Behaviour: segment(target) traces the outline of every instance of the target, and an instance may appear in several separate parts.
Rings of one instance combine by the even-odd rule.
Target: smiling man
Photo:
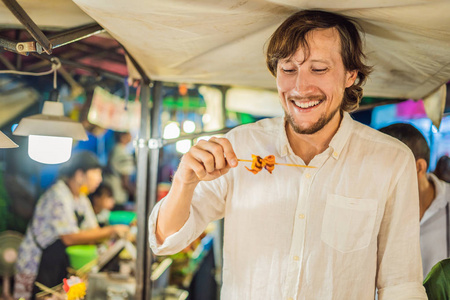
[[[266,58],[268,69],[275,76],[281,104],[285,112],[285,118],[267,119],[231,130],[225,137],[201,141],[183,156],[168,196],[155,207],[150,218],[150,245],[156,254],[170,254],[182,250],[202,232],[210,221],[225,217],[223,280],[221,299],[321,299],[374,299],[375,289],[379,289],[379,299],[427,299],[422,284],[419,241],[419,210],[414,158],[410,150],[399,142],[352,120],[348,112],[357,108],[362,96],[362,86],[371,68],[365,65],[361,39],[354,22],[340,15],[319,11],[301,11],[288,18],[275,32],[269,41]],[[262,171],[255,175],[239,164],[237,158],[248,159],[253,154],[263,157],[273,155],[278,163],[307,165],[311,168],[293,167],[278,165],[272,173]]]

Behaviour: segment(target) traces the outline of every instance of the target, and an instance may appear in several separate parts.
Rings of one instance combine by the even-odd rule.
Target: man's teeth
[[[321,102],[317,100],[316,101],[300,102],[294,102],[296,106],[297,106],[303,109],[309,108],[317,105]]]

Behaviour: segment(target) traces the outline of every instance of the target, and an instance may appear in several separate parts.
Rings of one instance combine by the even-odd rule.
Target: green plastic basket
[[[71,267],[76,270],[80,269],[82,267],[88,263],[94,260],[98,257],[97,248],[95,245],[74,245],[66,248],[66,252],[69,258],[70,264]]]
[[[134,221],[136,217],[136,213],[135,212],[127,211],[111,211],[109,218],[109,224],[111,225],[115,225],[119,224],[128,225],[133,221]]]

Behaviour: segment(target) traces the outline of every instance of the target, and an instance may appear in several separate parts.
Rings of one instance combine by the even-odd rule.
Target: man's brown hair
[[[291,57],[301,47],[305,52],[305,61],[309,55],[309,46],[306,39],[307,33],[315,29],[319,29],[336,28],[340,36],[341,50],[341,55],[345,69],[349,71],[357,70],[358,74],[355,83],[350,87],[345,89],[344,98],[341,107],[343,111],[351,112],[357,109],[363,94],[362,86],[373,68],[364,64],[365,56],[362,49],[362,43],[361,38],[357,29],[358,24],[349,18],[333,13],[315,10],[303,10],[292,15],[282,23],[270,38],[266,55],[266,64],[271,73],[276,77],[278,60]]]

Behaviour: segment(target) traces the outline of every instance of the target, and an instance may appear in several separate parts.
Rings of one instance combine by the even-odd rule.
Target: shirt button
[[[298,256],[294,256],[293,259],[294,261],[298,261],[299,259],[299,257]]]
[[[305,217],[305,215],[303,214],[299,214],[299,216],[297,216],[301,219],[304,219]]]
[[[290,297],[286,300],[294,300],[292,299],[294,298]]]
[[[338,153],[337,152],[333,152],[333,157],[335,157],[335,159],[338,155]]]
[[[306,173],[305,176],[308,180],[311,176],[309,173]]]

